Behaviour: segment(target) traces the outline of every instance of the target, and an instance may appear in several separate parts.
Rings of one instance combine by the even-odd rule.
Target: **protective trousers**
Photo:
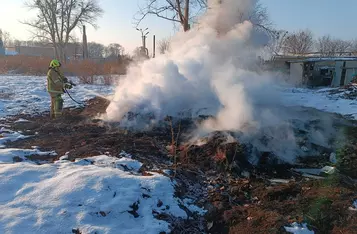
[[[63,102],[63,100],[61,94],[55,93],[50,93],[51,99],[51,105],[50,116],[53,120],[53,118],[57,118],[61,116],[62,116]]]

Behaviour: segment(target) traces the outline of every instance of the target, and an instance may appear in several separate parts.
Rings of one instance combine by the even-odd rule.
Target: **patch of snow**
[[[320,89],[294,88],[283,88],[285,89],[280,89],[282,94],[282,103],[286,106],[301,106],[314,108],[323,111],[345,115],[350,115],[357,120],[357,100],[353,100],[343,99],[338,93],[334,94],[329,94],[328,91],[333,89],[328,88]]]
[[[92,164],[94,165],[108,167],[119,168],[123,170],[126,170],[136,172],[141,168],[143,164],[136,160],[134,160],[130,158],[126,158],[124,157],[119,159],[114,157],[108,157],[107,155],[103,155],[101,156],[97,156],[88,158],[80,159],[76,159],[75,162],[80,165],[88,165]]]
[[[47,80],[45,76],[2,76],[0,78],[0,84],[6,84],[6,86],[0,86],[0,93],[4,94],[0,96],[0,117],[19,114],[34,114],[49,111],[50,103],[50,97],[46,90]],[[93,98],[97,95],[107,96],[113,93],[114,87],[112,86],[99,85],[79,84],[71,90],[69,92],[74,99],[82,102]],[[63,96],[64,102],[64,107],[78,107],[79,105],[71,100],[65,93]]]
[[[69,158],[69,156],[67,155],[63,155],[65,156],[62,156],[58,159],[61,160],[68,160]]]
[[[136,175],[112,166],[117,164],[120,159],[106,156],[99,156],[87,159],[93,163],[86,164],[82,162],[57,161],[53,164],[38,165],[30,164],[25,162],[0,165],[0,191],[6,191],[6,193],[0,193],[0,233],[34,233],[38,234],[57,233],[72,233],[72,230],[77,230],[84,234],[97,233],[115,234],[120,233],[157,233],[170,231],[169,223],[155,218],[153,213],[164,213],[181,218],[187,218],[187,213],[178,205],[183,202],[174,196],[174,183],[167,177],[154,172],[152,176]],[[158,201],[162,205],[158,208]],[[197,209],[191,205],[190,208]]]
[[[290,180],[284,179],[271,179],[269,180],[271,183],[278,184],[287,184],[291,181]]]
[[[14,123],[20,123],[29,122],[31,121],[21,118],[17,119],[19,120],[14,121]]]
[[[184,201],[183,202],[188,209],[192,212],[195,212],[202,216],[206,214],[207,210],[205,210],[195,205],[194,206],[194,201],[192,199],[186,198],[182,200]]]
[[[143,164],[138,161],[134,160],[130,158],[127,158],[123,157],[118,160],[116,164],[118,165],[116,166],[119,166],[127,168],[130,170],[134,170],[134,171],[138,172],[140,168],[141,168]]]
[[[326,93],[332,91],[338,90],[340,88],[333,88],[329,87],[327,88],[321,88],[316,90],[317,93]]]
[[[173,175],[173,171],[169,169],[164,169],[163,172],[164,173],[168,175]]]
[[[305,224],[299,224],[295,222],[291,224],[291,227],[286,227],[286,226],[284,227],[286,231],[291,233],[298,234],[314,234],[314,231],[310,231],[307,227],[307,224],[303,223]]]
[[[25,161],[26,159],[27,161],[27,157],[33,155],[46,156],[50,155],[51,156],[55,156],[57,155],[56,152],[52,151],[48,152],[44,152],[37,149],[25,149],[7,148],[3,148],[5,149],[0,149],[0,164],[7,163],[13,163],[14,161],[14,157],[17,157]]]
[[[352,211],[357,211],[357,200],[355,200],[352,205],[352,207],[347,208]]]
[[[25,139],[29,137],[30,136],[25,136],[20,133],[21,132],[16,132],[8,129],[4,127],[3,126],[0,130],[0,147],[2,148],[6,147],[3,145],[6,144],[8,142],[13,142],[21,139]]]
[[[118,155],[121,157],[132,158],[132,155],[128,153],[124,152],[126,151],[120,151],[122,152]]]

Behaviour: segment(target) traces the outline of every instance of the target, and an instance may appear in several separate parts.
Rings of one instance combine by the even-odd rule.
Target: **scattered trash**
[[[337,153],[332,152],[330,155],[329,159],[331,163],[336,164],[337,163],[336,154]]]
[[[324,173],[330,175],[334,173],[335,173],[336,169],[335,167],[327,166],[326,166],[321,169],[321,173]]]
[[[296,222],[295,222],[290,225],[293,227],[286,227],[286,226],[284,227],[286,231],[291,233],[298,234],[314,234],[314,231],[310,231],[307,227],[307,224],[303,223],[305,224],[299,224]]]
[[[304,152],[308,152],[309,150],[306,146],[302,146],[301,148]]]
[[[298,168],[293,169],[294,171],[302,173],[302,174],[304,177],[308,177],[317,179],[321,179],[325,178],[322,176],[330,175],[336,172],[336,167],[326,166],[320,169],[316,168],[306,168],[296,169]]]
[[[276,183],[274,184],[279,183],[287,184],[291,181],[290,180],[284,179],[270,179],[269,181],[272,183]]]
[[[303,168],[299,169],[297,168],[292,169],[297,172],[299,172],[305,174],[316,175],[320,175],[321,169],[313,168]]]
[[[325,179],[325,177],[308,174],[304,173],[303,172],[302,176],[305,177],[313,179]]]

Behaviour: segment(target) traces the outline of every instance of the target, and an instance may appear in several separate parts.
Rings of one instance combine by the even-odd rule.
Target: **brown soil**
[[[155,166],[160,169],[172,168],[177,170],[176,178],[182,182],[177,192],[179,196],[193,192],[192,184],[200,184],[202,188],[198,190],[199,201],[208,211],[205,217],[206,233],[286,233],[283,227],[293,222],[307,222],[316,233],[357,233],[357,211],[348,210],[357,196],[355,182],[349,177],[345,173],[351,176],[355,175],[357,164],[351,164],[355,158],[355,152],[352,139],[350,147],[341,158],[340,173],[336,173],[322,180],[308,179],[293,173],[289,170],[291,166],[281,165],[273,167],[253,167],[245,160],[243,146],[237,142],[222,145],[219,137],[212,138],[208,144],[201,146],[192,146],[181,144],[175,151],[175,147],[167,148],[171,143],[171,131],[169,127],[154,130],[150,132],[132,132],[119,129],[112,125],[103,123],[96,118],[99,114],[104,112],[109,102],[102,99],[97,98],[89,101],[85,109],[65,110],[63,118],[59,120],[51,120],[47,114],[36,116],[16,116],[2,122],[11,125],[12,130],[20,130],[34,136],[30,138],[7,144],[9,147],[26,148],[37,146],[44,150],[55,150],[59,156],[47,158],[32,156],[32,160],[46,160],[52,162],[68,152],[69,160],[103,154],[118,156],[123,150],[131,154],[144,163],[143,175],[151,176],[144,169],[151,169]],[[274,177],[289,179],[288,183],[274,184],[268,180]],[[16,123],[12,122],[19,117],[30,120],[30,123]],[[245,178],[240,175],[243,170],[249,172],[249,177]],[[177,165],[168,164],[176,158]],[[351,134],[356,132],[357,128],[350,130]]]

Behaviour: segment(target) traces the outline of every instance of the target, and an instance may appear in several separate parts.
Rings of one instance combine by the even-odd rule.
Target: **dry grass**
[[[93,84],[96,80],[98,76],[102,76],[101,78],[104,84],[112,84],[113,80],[110,75],[116,74],[117,75],[121,75],[126,73],[126,70],[130,60],[126,59],[127,60],[105,61],[81,60],[71,61],[63,65],[63,70],[66,75],[78,76],[82,83]],[[50,59],[42,57],[32,57],[19,55],[17,56],[6,56],[0,57],[0,74],[7,74],[10,72],[18,74],[29,75],[34,75],[38,76],[42,75],[46,75]]]

